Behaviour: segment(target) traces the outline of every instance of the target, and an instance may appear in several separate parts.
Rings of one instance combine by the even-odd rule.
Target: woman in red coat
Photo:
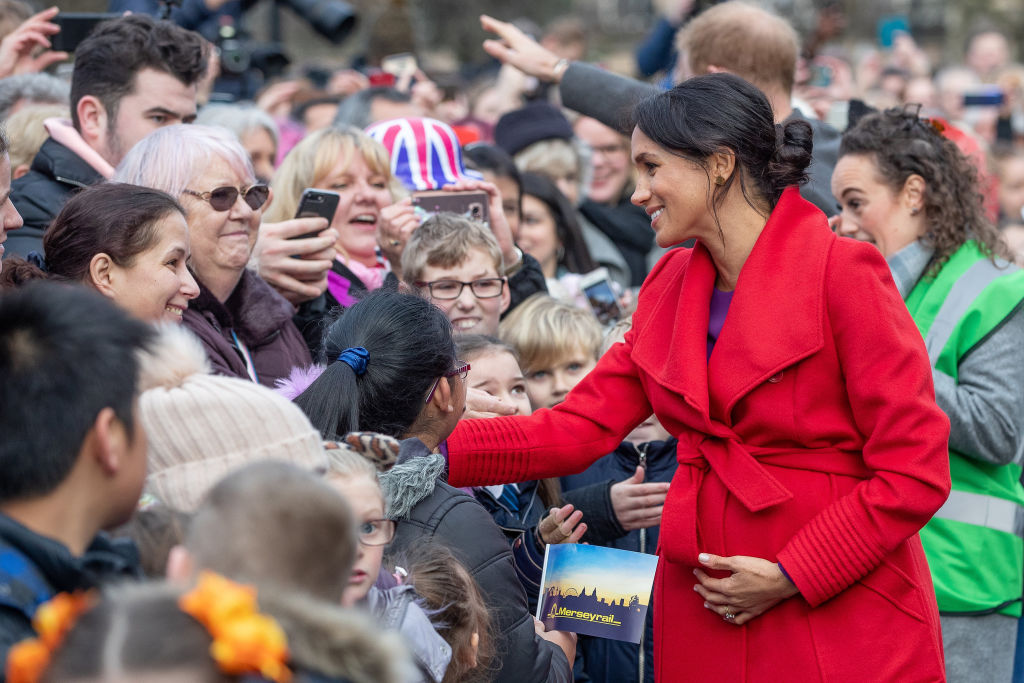
[[[654,600],[656,667],[660,681],[936,681],[944,679],[941,638],[934,592],[917,533],[948,495],[947,419],[935,404],[929,363],[922,341],[876,249],[832,234],[822,213],[796,191],[810,158],[811,128],[799,120],[775,127],[769,103],[759,91],[735,76],[716,74],[694,78],[637,105],[631,151],[640,176],[632,202],[646,207],[660,246],[697,238],[695,248],[671,250],[652,271],[641,291],[632,330],[560,406],[525,417],[464,421],[449,440],[450,482],[456,486],[491,484],[575,473],[615,447],[627,432],[653,412],[678,440],[679,467],[664,507]]]

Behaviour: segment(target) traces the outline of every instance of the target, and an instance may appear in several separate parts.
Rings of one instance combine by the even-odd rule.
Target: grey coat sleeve
[[[961,362],[958,369],[958,380],[933,369],[936,400],[951,421],[950,447],[961,454],[987,463],[1002,464],[1013,462],[1020,454],[1024,429],[1024,359],[1020,342],[1024,337],[1024,308],[1018,310]]]
[[[638,101],[661,91],[655,86],[612,73],[593,65],[580,62],[572,62],[564,74],[559,87],[563,105],[580,113],[596,119],[628,136],[632,131],[627,122],[632,108]]]

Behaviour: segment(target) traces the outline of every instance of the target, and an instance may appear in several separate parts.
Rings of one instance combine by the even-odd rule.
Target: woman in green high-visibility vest
[[[834,222],[840,234],[873,241],[887,259],[896,284],[924,338],[931,361],[937,402],[951,420],[950,459],[953,490],[947,502],[920,533],[932,573],[941,614],[947,674],[950,680],[1011,680],[1024,572],[1024,548],[1015,522],[1024,500],[1018,457],[1024,431],[1024,363],[1021,342],[1024,337],[1024,271],[1014,265],[1000,234],[984,213],[976,168],[949,137],[951,130],[942,122],[922,118],[910,110],[890,110],[866,116],[844,134],[831,186],[843,212]]]

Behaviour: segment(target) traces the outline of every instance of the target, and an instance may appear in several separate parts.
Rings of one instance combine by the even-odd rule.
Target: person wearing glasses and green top
[[[195,125],[174,125],[156,131],[144,138],[127,154],[115,172],[115,180],[162,190],[178,200],[186,211],[191,255],[191,269],[199,286],[199,295],[192,301],[183,318],[184,324],[201,339],[215,373],[252,380],[268,386],[287,376],[293,367],[310,365],[308,347],[292,321],[293,305],[251,270],[246,269],[256,241],[262,213],[272,193],[266,185],[257,183],[248,154],[233,135],[223,129]]]
[[[381,288],[366,295],[328,328],[324,344],[324,366],[300,379],[298,372],[280,392],[294,399],[326,441],[337,441],[352,431],[375,432],[402,440],[396,465],[380,477],[387,504],[387,517],[397,522],[389,552],[397,555],[425,536],[449,548],[478,583],[490,614],[495,615],[492,634],[499,657],[488,673],[498,681],[543,681],[567,683],[572,680],[571,665],[575,652],[575,635],[558,632],[537,632],[504,535],[487,512],[472,496],[445,483],[443,444],[465,412],[469,364],[457,359],[452,326],[443,311],[420,296]]]

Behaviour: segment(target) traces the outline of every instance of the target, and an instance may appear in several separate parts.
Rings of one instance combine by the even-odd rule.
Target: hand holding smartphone
[[[321,217],[326,219],[329,225],[333,219],[340,200],[340,195],[334,191],[306,188],[301,195],[295,218]],[[301,239],[318,236],[318,232],[297,236],[290,239]]]

